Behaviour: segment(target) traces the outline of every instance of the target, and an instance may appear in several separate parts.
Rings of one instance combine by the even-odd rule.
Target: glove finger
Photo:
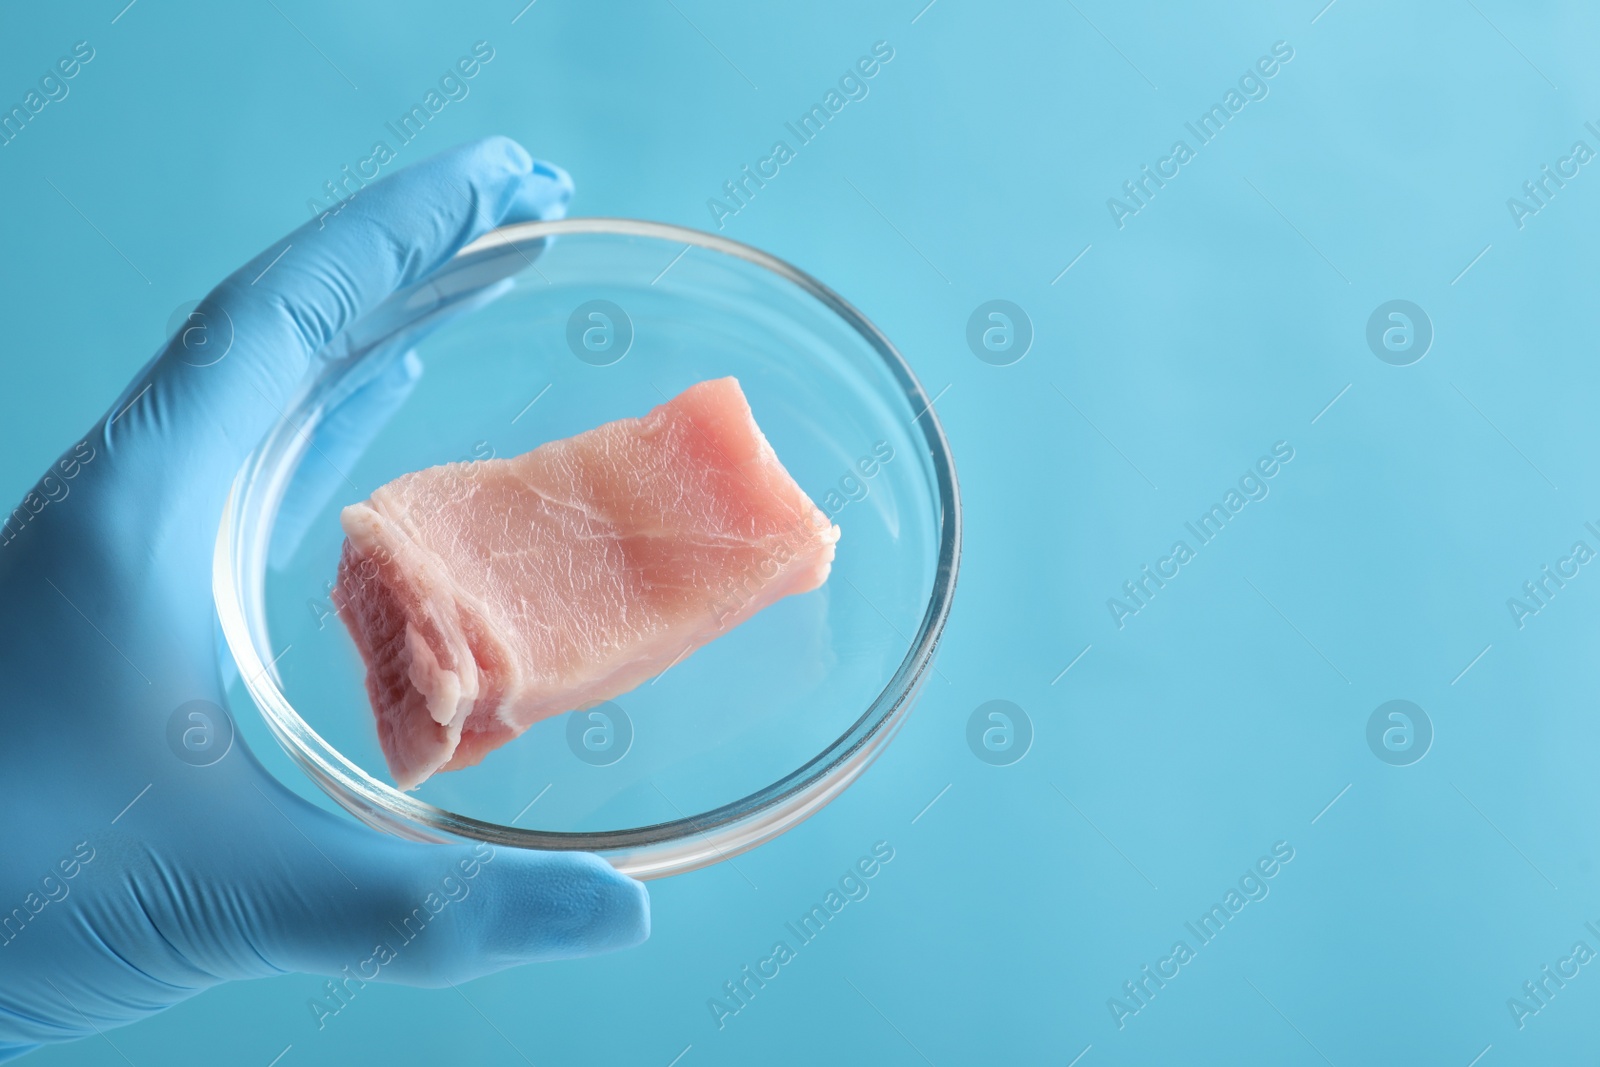
[[[275,523],[268,561],[275,568],[285,568],[300,546],[310,525],[337,493],[350,504],[365,495],[352,480],[351,472],[374,438],[415,389],[423,366],[413,347],[459,316],[487,305],[514,287],[511,278],[502,278],[451,300],[442,308],[360,357],[368,367],[364,382],[338,401],[313,431],[308,454],[302,458],[287,489]]]
[[[286,411],[316,353],[391,294],[428,276],[460,249],[516,211],[559,210],[570,196],[570,180],[556,168],[536,164],[520,146],[500,136],[456,148],[367,186],[348,199],[337,213],[314,219],[237,271],[209,294],[149,369],[147,388],[100,429],[114,477],[151,511],[170,516],[175,496],[209,516],[216,512],[244,455]]]
[[[422,374],[422,361],[409,346],[397,358],[380,351],[369,357],[387,363],[383,370],[325,416],[312,434],[309,452],[301,461],[288,486],[274,526],[268,562],[275,568],[285,568],[298,550],[311,523],[341,489],[351,503],[361,495],[344,482],[373,439],[410,396]]]
[[[533,180],[522,185],[502,221],[508,223],[533,220],[551,220],[565,218],[575,187],[572,178],[563,168],[542,160],[534,160],[532,166]]]
[[[486,845],[446,845],[412,842],[382,834],[307,804],[272,784],[279,810],[294,822],[296,833],[281,840],[284,851],[305,851],[304,862],[273,866],[277,883],[262,889],[266,906],[255,910],[256,929],[246,932],[254,949],[278,967],[318,974],[432,987],[465,981],[524,963],[588,956],[639,945],[650,933],[649,897],[644,885],[620,873],[599,857],[581,852],[538,852]]]

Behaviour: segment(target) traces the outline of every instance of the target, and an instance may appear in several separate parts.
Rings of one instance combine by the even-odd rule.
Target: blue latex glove
[[[386,836],[299,799],[269,776],[240,740],[212,766],[187,763],[168,740],[174,712],[189,701],[222,703],[211,594],[211,551],[228,487],[244,456],[274,422],[321,349],[389,293],[428,276],[464,244],[509,218],[558,215],[571,192],[567,178],[505,138],[491,138],[446,153],[367,187],[320,227],[315,221],[268,249],[217,287],[200,306],[210,348],[182,329],[87,435],[67,450],[0,532],[0,678],[4,679],[4,743],[0,750],[0,1058],[133,1022],[224,981],[301,971],[332,976],[347,998],[369,980],[441,987],[522,963],[598,953],[637,944],[649,934],[645,888],[591,855],[414,843]],[[416,376],[414,360],[402,353],[349,410],[381,414]],[[232,347],[215,359],[222,322],[232,322]]]

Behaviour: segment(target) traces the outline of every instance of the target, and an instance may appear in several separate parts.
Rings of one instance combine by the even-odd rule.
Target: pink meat
[[[641,418],[619,420],[513,458],[449,464],[401,476],[340,514],[345,534],[335,601],[363,659],[382,750],[398,786],[413,789],[436,771],[471,766],[542,718],[597,704],[632,689],[781,597],[811,591],[826,581],[839,533],[782,466],[758,426],[735,378],[699,382]]]

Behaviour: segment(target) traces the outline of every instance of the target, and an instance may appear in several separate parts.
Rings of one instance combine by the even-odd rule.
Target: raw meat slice
[[[783,596],[815,590],[828,576],[839,532],[786,471],[757,425],[736,379],[697,383],[641,418],[615,421],[513,458],[449,464],[399,477],[340,513],[345,539],[334,600],[367,668],[366,683],[384,756],[399,787],[412,790],[436,771],[471,766],[542,718],[605,701],[630,690]]]

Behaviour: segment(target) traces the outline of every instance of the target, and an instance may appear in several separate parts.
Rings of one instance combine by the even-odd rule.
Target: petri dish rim
[[[241,465],[222,517],[213,559],[213,589],[224,639],[254,704],[289,757],[338,803],[366,823],[399,836],[426,841],[477,841],[533,850],[594,852],[634,877],[651,878],[697,869],[755,848],[818,811],[865,770],[899,729],[931,668],[953,602],[961,551],[961,508],[954,460],[933,404],[903,356],[875,325],[840,295],[804,271],[759,249],[718,235],[660,222],[612,217],[581,217],[514,224],[493,230],[467,245],[419,287],[439,287],[451,274],[556,236],[595,235],[645,238],[700,248],[744,260],[785,280],[827,307],[870,346],[900,389],[925,442],[937,499],[939,532],[934,576],[920,625],[895,673],[865,711],[823,751],[768,786],[708,811],[635,828],[586,832],[526,829],[474,818],[422,801],[375,778],[327,743],[294,709],[256,638],[264,634],[264,613],[256,609],[252,626],[250,605],[259,605],[265,576],[265,531],[256,530],[252,547],[250,507],[263,499],[251,486],[268,459],[284,451],[284,423]],[[346,355],[336,373],[313,382],[307,393],[348,371],[361,355],[435,311],[437,305],[412,308],[403,291],[371,317],[382,321],[383,331]]]

